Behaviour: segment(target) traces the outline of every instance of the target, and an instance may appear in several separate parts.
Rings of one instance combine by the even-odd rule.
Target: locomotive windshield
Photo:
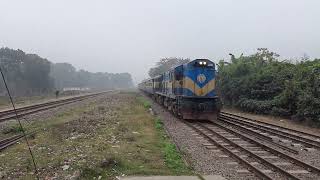
[[[209,60],[205,59],[198,59],[194,62],[194,66],[196,67],[200,67],[211,68],[209,69],[213,68],[214,70],[214,63]]]

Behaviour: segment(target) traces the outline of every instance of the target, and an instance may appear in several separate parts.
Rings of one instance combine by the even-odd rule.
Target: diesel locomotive
[[[177,66],[166,72],[160,75],[142,82],[137,87],[142,91],[153,97],[153,99],[167,108],[175,114],[183,119],[202,120],[216,120],[219,115],[222,105],[220,100],[216,93],[215,83],[216,77],[215,79],[216,72],[214,63],[207,59],[197,59],[188,63]]]

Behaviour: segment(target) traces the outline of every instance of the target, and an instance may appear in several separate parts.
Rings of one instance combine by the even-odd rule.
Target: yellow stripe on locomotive
[[[190,78],[188,77],[184,77],[183,82],[183,88],[190,90],[193,93],[197,96],[205,96],[207,95],[215,89],[215,79],[212,79],[208,82],[202,87],[198,87],[200,86]]]

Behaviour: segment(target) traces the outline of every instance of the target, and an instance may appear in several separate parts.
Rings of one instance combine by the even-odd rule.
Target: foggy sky
[[[90,0],[85,1],[77,0],[0,0],[0,47],[7,47],[15,49],[20,49],[28,53],[35,53],[53,62],[69,62],[79,69],[80,68],[94,72],[100,71],[105,72],[130,72],[136,82],[146,78],[148,69],[153,66],[156,61],[163,57],[208,58],[218,62],[219,58],[229,59],[228,53],[233,53],[237,56],[242,53],[247,54],[255,52],[256,48],[265,47],[277,52],[284,58],[290,57],[295,58],[301,57],[305,53],[312,57],[320,57],[320,0],[314,0],[186,0],[100,0]]]

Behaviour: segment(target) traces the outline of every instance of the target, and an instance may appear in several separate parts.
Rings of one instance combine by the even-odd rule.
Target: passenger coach
[[[216,93],[215,83],[216,77],[215,64],[211,61],[207,59],[197,59],[188,63],[172,68],[171,70],[153,78],[146,80],[139,84],[139,89],[150,95],[159,103],[163,105],[170,110],[176,115],[184,119],[216,120],[221,108],[221,102]]]

